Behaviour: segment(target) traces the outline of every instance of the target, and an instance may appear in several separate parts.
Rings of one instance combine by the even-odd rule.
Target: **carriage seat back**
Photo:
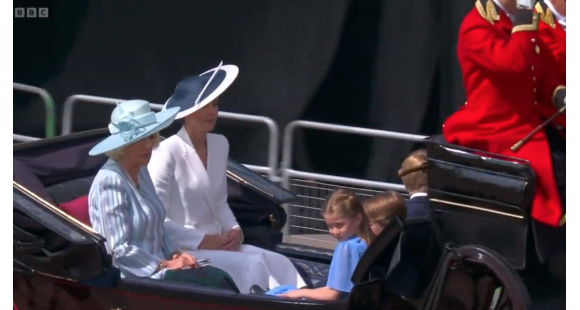
[[[385,286],[388,291],[409,300],[415,300],[421,296],[436,268],[440,252],[433,241],[431,219],[427,217],[407,220],[399,236],[398,244],[393,253],[390,264]]]
[[[47,190],[57,204],[60,204],[71,201],[84,196],[88,195],[94,176],[89,177],[80,178],[67,181],[57,184],[48,187]]]
[[[88,205],[88,195],[94,177],[90,177],[80,178],[67,181],[53,185],[46,189],[60,209],[81,222],[91,227],[89,216]]]
[[[529,220],[529,211],[535,188],[535,173],[526,161],[478,151],[448,144],[428,143],[427,150],[429,166],[428,171],[429,193],[433,210],[432,215],[439,244],[453,242],[458,245],[478,244],[490,248],[507,258],[515,269],[524,269],[526,262],[526,245]]]

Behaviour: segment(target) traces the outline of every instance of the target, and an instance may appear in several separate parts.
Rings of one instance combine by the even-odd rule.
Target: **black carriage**
[[[424,298],[430,300],[432,306],[441,301],[438,296],[447,284],[452,291],[454,279],[446,279],[446,274],[450,274],[463,286],[472,286],[472,292],[462,298],[450,292],[449,302],[454,303],[459,299],[466,309],[561,309],[565,309],[566,286],[565,279],[565,219],[559,227],[548,226],[534,220],[529,216],[536,185],[536,175],[528,162],[521,159],[499,155],[432,141],[427,144],[429,191],[432,209],[433,237],[442,254],[437,271]]]
[[[109,133],[105,130],[96,130],[40,141],[14,145],[13,206],[13,277],[14,301],[19,310],[36,309],[274,309],[455,309],[530,309],[546,305],[555,310],[565,299],[565,280],[560,280],[548,271],[547,261],[563,250],[559,245],[561,229],[549,229],[529,220],[529,207],[535,184],[533,172],[525,162],[432,142],[428,144],[430,193],[433,208],[432,217],[405,221],[397,218],[383,232],[369,248],[361,260],[353,277],[355,287],[347,300],[331,302],[286,300],[257,294],[237,294],[222,290],[149,279],[121,280],[104,248],[104,238],[54,205],[87,194],[93,177],[107,158],[87,156],[88,150]],[[324,285],[333,251],[298,245],[282,244],[280,231],[287,218],[280,204],[294,200],[295,196],[231,159],[228,166],[228,200],[244,231],[247,243],[279,252],[290,258],[311,287]]]
[[[429,192],[432,210],[430,218],[392,221],[379,237],[376,243],[371,245],[357,267],[353,280],[357,284],[351,294],[350,303],[359,305],[359,309],[415,309],[426,310],[447,309],[452,310],[565,309],[566,295],[565,270],[565,226],[549,227],[530,218],[530,207],[535,188],[535,175],[528,162],[523,160],[474,150],[439,142],[435,139],[427,141]]]

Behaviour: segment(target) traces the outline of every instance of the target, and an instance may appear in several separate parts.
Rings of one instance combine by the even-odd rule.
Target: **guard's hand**
[[[566,88],[565,87],[558,89],[554,94],[553,103],[555,108],[560,109],[566,105]]]
[[[563,104],[565,107],[566,103],[566,98],[564,98],[563,100]]]

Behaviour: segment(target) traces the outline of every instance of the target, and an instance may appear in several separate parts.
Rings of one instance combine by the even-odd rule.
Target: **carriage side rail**
[[[45,137],[50,138],[55,136],[56,127],[55,120],[55,106],[54,101],[52,97],[47,90],[34,86],[18,83],[13,83],[13,89],[22,92],[31,93],[40,96],[43,101],[45,109],[45,118],[46,116],[45,125]]]
[[[22,142],[31,142],[39,140],[41,140],[41,138],[28,136],[24,135],[17,134],[13,134],[13,141]]]
[[[268,178],[273,181],[279,181],[278,172],[278,157],[279,133],[278,126],[271,118],[260,116],[219,111],[218,118],[227,119],[243,122],[264,124],[267,128],[269,133],[268,156],[268,166],[244,165],[255,172],[268,175]],[[115,105],[119,102],[125,101],[127,99],[119,99],[88,95],[76,94],[67,98],[64,104],[63,111],[62,130],[61,134],[64,135],[70,134],[72,131],[74,108],[77,103],[82,101],[87,103],[107,105]],[[155,110],[162,110],[163,104],[150,103],[151,108]]]
[[[331,124],[301,120],[297,120],[289,123],[284,130],[282,156],[280,169],[282,186],[287,190],[291,190],[291,186],[305,186],[301,184],[293,184],[292,178],[297,178],[308,180],[307,182],[315,182],[328,188],[336,184],[362,188],[365,196],[371,196],[376,189],[376,192],[386,190],[405,191],[404,185],[395,183],[382,182],[351,178],[301,171],[292,169],[294,134],[298,128],[359,135],[380,138],[394,139],[415,142],[421,142],[428,136],[410,134],[365,128]],[[284,242],[288,242],[290,235],[290,220],[292,217],[305,218],[305,217],[293,215],[289,204],[285,204],[284,208],[289,219],[283,229],[283,234]],[[320,200],[320,197],[310,197],[299,195],[300,197]],[[320,182],[327,182],[333,184],[318,183]],[[306,206],[306,208],[314,209],[312,207]],[[311,187],[308,183],[306,186]]]

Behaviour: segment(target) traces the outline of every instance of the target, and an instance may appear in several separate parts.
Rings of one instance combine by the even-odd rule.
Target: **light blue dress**
[[[365,241],[358,237],[352,237],[352,238],[339,242],[334,251],[329,271],[327,283],[327,287],[346,294],[350,293],[354,285],[351,280],[352,276],[359,261],[362,256],[367,249],[367,245]],[[270,295],[279,295],[298,288],[292,286],[284,285],[272,289],[265,294]]]
[[[91,224],[96,231],[106,238],[106,247],[113,259],[113,265],[120,269],[122,277],[146,277],[163,280],[166,270],[155,273],[161,260],[167,260],[176,249],[165,233],[164,222],[166,216],[165,209],[157,196],[146,166],[140,169],[138,176],[139,191],[133,182],[115,161],[109,159],[97,174],[92,184],[89,194],[89,213]]]

